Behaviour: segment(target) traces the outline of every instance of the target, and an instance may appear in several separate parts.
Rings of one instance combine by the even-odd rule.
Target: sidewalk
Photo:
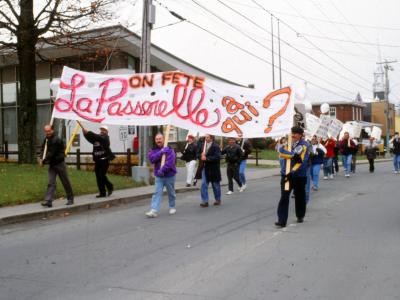
[[[0,226],[15,223],[57,217],[67,216],[71,214],[90,210],[130,203],[145,199],[150,199],[154,191],[154,186],[146,186],[142,187],[121,190],[117,190],[109,197],[99,199],[95,198],[95,194],[84,195],[75,197],[75,204],[71,206],[65,206],[66,199],[54,200],[52,208],[44,208],[38,203],[34,203],[8,207],[0,208]],[[278,176],[280,172],[279,168],[268,169],[266,168],[247,168],[246,173],[247,180],[254,180]],[[186,172],[184,168],[178,168],[176,184],[176,194],[198,190],[201,184],[200,180],[196,187],[185,187],[184,179]],[[222,180],[221,185],[227,187],[226,168],[221,168]],[[393,159],[377,159],[375,163],[384,162],[391,162]],[[356,164],[368,164],[368,160],[359,160]],[[200,201],[200,193],[199,195],[199,203]]]
[[[95,194],[84,195],[75,197],[75,204],[71,206],[65,206],[66,199],[54,200],[52,208],[44,208],[38,203],[34,203],[8,207],[0,208],[0,226],[3,225],[34,220],[45,219],[53,217],[67,216],[71,214],[89,210],[108,207],[122,204],[126,204],[145,199],[150,199],[154,191],[154,186],[146,186],[142,187],[120,190],[116,190],[110,197],[104,198],[95,198]],[[279,169],[253,168],[248,168],[246,172],[247,180],[255,180],[279,175]],[[177,194],[199,190],[202,181],[199,181],[196,187],[185,187],[184,177],[186,172],[183,168],[179,168],[177,176],[176,189]],[[222,180],[221,185],[227,186],[226,169],[221,167]],[[199,195],[199,204],[200,202],[200,193]]]

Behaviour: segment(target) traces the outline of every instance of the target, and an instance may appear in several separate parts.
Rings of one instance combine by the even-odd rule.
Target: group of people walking
[[[279,153],[281,170],[281,195],[278,206],[276,227],[286,227],[287,222],[290,196],[292,192],[295,199],[295,210],[298,223],[303,223],[306,212],[306,206],[310,199],[310,190],[318,191],[320,170],[323,165],[323,180],[333,179],[339,170],[338,160],[341,155],[345,177],[349,178],[351,173],[355,173],[358,144],[356,140],[350,138],[349,133],[345,132],[341,140],[337,141],[331,137],[325,140],[320,139],[314,136],[307,142],[304,137],[304,130],[300,127],[292,127],[291,132],[292,144],[289,148],[286,139],[281,139],[277,147]],[[216,142],[214,136],[207,134],[203,140],[196,142],[195,136],[189,135],[181,157],[186,163],[186,186],[196,186],[197,180],[201,180],[200,194],[201,198],[200,207],[205,208],[209,206],[209,197],[208,188],[211,184],[214,196],[214,206],[221,206],[221,169],[220,164],[221,158],[225,155],[228,183],[227,195],[234,193],[234,180],[238,186],[238,191],[242,192],[247,188],[245,172],[248,156],[251,152],[251,146],[249,142],[242,139],[228,138],[228,144],[222,148]],[[164,137],[162,133],[158,133],[155,137],[155,145],[148,155],[149,161],[154,165],[155,191],[151,200],[150,209],[145,215],[150,218],[158,217],[160,210],[164,186],[167,190],[169,203],[169,214],[174,215],[176,211],[176,203],[175,183],[177,171],[176,164],[176,153],[170,146],[164,146]],[[65,164],[65,146],[62,140],[55,133],[52,125],[45,125],[44,130],[46,137],[42,146],[42,163],[48,164],[48,185],[46,194],[42,205],[51,208],[56,189],[56,177],[59,176],[65,190],[67,197],[66,205],[72,205],[74,201],[74,195]],[[115,157],[111,150],[107,126],[101,125],[99,134],[82,128],[84,136],[93,146],[92,156],[95,163],[95,173],[99,193],[96,197],[100,198],[110,196],[115,188],[106,175],[111,160]],[[374,163],[377,155],[378,145],[372,136],[365,146],[364,152],[369,162],[369,170],[372,174],[375,170]],[[400,138],[397,132],[390,142],[393,146],[394,162],[394,171],[397,175],[400,171]]]
[[[187,143],[182,153],[181,159],[185,161],[187,174],[186,177],[186,186],[189,187],[196,184],[198,179],[202,179],[200,190],[201,200],[200,207],[204,208],[209,207],[209,197],[208,188],[211,184],[214,196],[214,206],[221,205],[221,174],[220,161],[224,154],[227,165],[228,189],[226,194],[230,195],[234,192],[233,183],[233,179],[237,183],[239,192],[243,192],[246,188],[246,179],[245,175],[246,163],[248,156],[251,152],[251,147],[249,143],[240,140],[242,139],[228,138],[228,145],[222,149],[215,140],[214,136],[207,134],[202,141],[196,142],[194,136],[189,135],[187,139]],[[173,149],[168,146],[164,147],[164,136],[160,133],[155,136],[155,147],[149,152],[149,160],[154,165],[155,187],[155,192],[152,197],[150,209],[146,214],[147,217],[152,218],[157,217],[160,210],[162,192],[165,186],[168,192],[169,206],[169,214],[176,214],[175,202],[176,196],[174,186],[175,182],[176,168],[176,155]],[[161,163],[165,160],[164,164]]]

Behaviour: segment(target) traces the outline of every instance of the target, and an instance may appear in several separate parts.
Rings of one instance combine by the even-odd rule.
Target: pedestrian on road
[[[204,165],[202,169],[201,201],[202,199],[200,206],[204,208],[209,206],[209,202],[208,187],[209,183],[211,183],[215,199],[214,205],[219,206],[221,203],[221,189],[220,185],[221,177],[220,163],[221,155],[221,151],[219,146],[214,140],[214,136],[207,134],[205,137],[203,144],[198,146],[198,154],[199,158]]]
[[[108,133],[108,127],[105,125],[101,125],[99,134],[97,134],[82,127],[82,129],[84,136],[89,143],[93,144],[92,158],[95,163],[95,171],[97,184],[99,193],[95,198],[100,198],[112,195],[114,188],[113,184],[109,180],[106,175],[109,167],[110,161],[114,159],[115,157],[111,150],[110,145],[110,141]],[[107,188],[107,194],[105,193]]]
[[[225,159],[227,163],[228,190],[227,195],[231,195],[233,192],[233,180],[234,178],[239,187],[239,192],[243,192],[242,184],[239,177],[239,167],[241,159],[243,152],[240,146],[236,142],[235,138],[231,137],[228,140],[228,145],[223,149],[221,155],[225,155]]]
[[[391,142],[393,146],[393,152],[394,158],[393,156],[394,172],[396,174],[398,174],[400,170],[400,140],[399,133],[397,132],[395,132],[395,134],[391,141]]]
[[[356,171],[356,169],[357,156],[359,145],[358,140],[356,139],[352,139],[353,143],[354,141],[355,147],[353,149],[352,154],[351,171],[354,175]]]
[[[155,146],[148,154],[149,161],[154,165],[155,187],[155,191],[152,197],[150,211],[146,212],[146,216],[150,218],[154,218],[158,216],[160,209],[164,186],[166,187],[169,201],[169,214],[172,215],[176,213],[176,207],[175,203],[176,197],[175,188],[176,162],[176,156],[174,150],[168,146],[164,148],[164,138],[163,134],[159,133],[155,137]],[[162,158],[165,155],[165,162],[163,166],[161,166]]]
[[[186,187],[190,187],[193,183],[194,178],[196,169],[197,149],[197,145],[195,141],[195,139],[193,135],[188,135],[187,139],[187,143],[182,153],[181,159],[185,161],[187,175],[186,178]]]
[[[351,170],[352,154],[354,150],[353,150],[355,146],[354,142],[351,140],[348,132],[345,132],[343,137],[339,144],[340,154],[341,152],[342,157],[342,161],[345,173],[345,177],[349,178]]]
[[[339,171],[339,162],[338,164],[339,158],[339,142],[335,140],[334,154],[332,166],[332,174],[336,176]]]
[[[294,191],[295,201],[295,209],[298,223],[302,223],[306,212],[305,189],[307,178],[307,172],[308,156],[307,145],[303,138],[304,129],[296,126],[291,128],[292,136],[292,148],[290,149],[286,146],[281,147],[279,151],[280,153],[280,157],[284,158],[285,160],[290,159],[290,169],[288,174],[286,174],[286,163],[283,163],[281,169],[281,196],[277,210],[278,220],[274,225],[278,227],[286,227],[288,216],[289,200],[292,189]],[[289,190],[285,191],[285,183],[289,182]]]
[[[365,146],[365,150],[364,151],[367,158],[369,162],[369,172],[372,173],[374,172],[374,160],[375,160],[377,156],[378,146],[373,137],[370,137],[369,139],[369,143]]]
[[[318,137],[314,135],[311,141],[312,146],[311,161],[311,171],[310,175],[313,183],[312,189],[316,192],[319,188],[319,177],[321,166],[324,162],[324,157],[326,152],[326,148],[319,142]]]
[[[250,143],[249,140],[246,140],[241,138],[239,139],[238,140],[238,144],[240,144],[243,154],[240,161],[239,172],[239,173],[240,180],[242,184],[242,188],[244,191],[247,187],[246,182],[246,178],[245,174],[248,156],[252,152],[252,148]]]
[[[326,153],[324,159],[324,180],[329,179],[327,178],[333,179],[333,172],[332,174],[333,166],[333,159],[335,155],[334,151],[336,143],[333,137],[329,137],[325,142],[324,145],[326,149]]]
[[[56,190],[56,179],[57,175],[58,175],[64,188],[67,197],[67,201],[66,205],[72,205],[74,202],[74,197],[72,187],[69,179],[65,162],[65,147],[64,143],[57,135],[54,130],[52,125],[45,125],[44,130],[46,137],[42,145],[41,156],[39,157],[43,158],[43,153],[47,144],[47,149],[45,157],[43,161],[39,161],[41,165],[45,164],[49,164],[48,171],[48,185],[46,194],[43,202],[40,204],[45,207],[52,207],[52,204]]]

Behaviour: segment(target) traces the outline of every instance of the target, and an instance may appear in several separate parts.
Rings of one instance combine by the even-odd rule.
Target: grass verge
[[[47,166],[43,167],[35,165],[22,165],[11,163],[0,163],[0,207],[42,201],[47,188]],[[80,171],[68,168],[68,172],[74,193],[74,195],[78,195],[94,193],[98,191],[94,172],[86,171]],[[108,175],[109,179],[114,185],[115,190],[120,189],[142,186],[142,183],[135,182],[129,177],[114,175]],[[57,191],[56,198],[65,196],[65,192],[59,179],[57,179]]]

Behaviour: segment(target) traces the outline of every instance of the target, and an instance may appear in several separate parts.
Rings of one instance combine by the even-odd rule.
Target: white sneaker
[[[152,209],[153,210],[149,210],[151,211],[145,213],[145,215],[149,218],[156,218],[158,215],[156,211]]]
[[[329,178],[326,176],[324,176],[323,179],[326,180]]]
[[[394,171],[394,174],[398,174],[398,171]]]
[[[233,193],[233,191],[229,191],[225,194],[228,195],[234,194]]]
[[[328,177],[331,179],[335,178],[334,177],[332,174]]]
[[[244,190],[243,186],[239,188],[239,192],[243,192]]]
[[[242,186],[242,191],[244,191],[247,187],[246,183],[245,185],[244,183]]]
[[[350,174],[345,174],[345,177],[348,177],[346,178],[350,177]]]
[[[170,208],[169,210],[169,214],[172,215],[176,214],[176,208]]]

